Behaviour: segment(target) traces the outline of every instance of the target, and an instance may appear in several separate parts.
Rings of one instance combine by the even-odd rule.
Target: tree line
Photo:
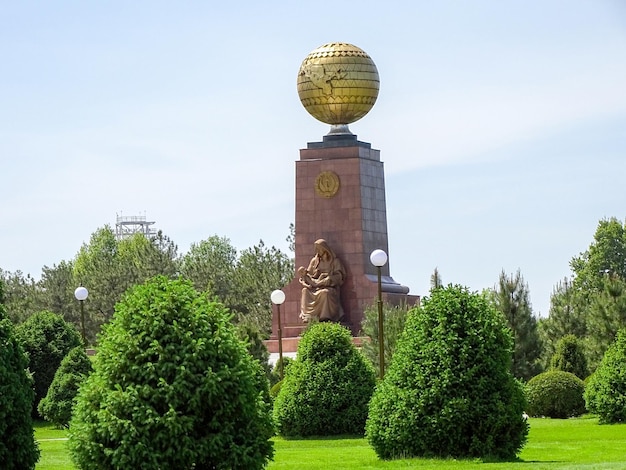
[[[534,314],[530,300],[530,290],[520,271],[508,274],[503,270],[493,288],[484,290],[482,294],[490,300],[505,319],[513,335],[512,371],[515,377],[527,381],[541,372],[556,367],[553,363],[560,347],[573,351],[567,357],[584,357],[584,378],[595,371],[608,348],[614,341],[619,330],[626,327],[626,225],[614,217],[599,221],[593,240],[586,250],[573,257],[570,263],[572,274],[556,284],[551,297],[548,317],[540,318]],[[395,341],[404,327],[406,310],[385,306],[385,363],[389,364],[395,345]],[[363,332],[372,338],[372,342],[364,345],[364,351],[374,364],[378,365],[377,322],[377,312],[375,308],[365,310]],[[441,273],[436,268],[431,277],[430,296],[436,290],[444,287]],[[568,366],[581,367],[579,361]]]
[[[548,317],[538,318],[532,311],[528,286],[519,270],[513,274],[507,275],[503,270],[495,287],[488,292],[496,306],[503,314],[514,336],[513,355],[513,372],[516,377],[527,380],[552,367],[551,361],[561,341],[574,342],[574,347],[585,356],[589,374],[594,372],[620,329],[626,327],[626,224],[614,217],[600,220],[592,241],[587,249],[570,260],[571,275],[558,282],[551,295]],[[441,284],[439,273],[435,271],[432,283]]]
[[[170,278],[182,277],[190,280],[198,291],[207,292],[230,309],[236,322],[250,325],[267,337],[271,331],[271,303],[269,293],[291,281],[294,270],[292,257],[273,246],[269,247],[261,240],[255,245],[239,252],[227,238],[215,235],[192,245],[186,253],[180,255],[176,244],[160,231],[151,237],[140,234],[118,240],[109,225],[96,230],[71,260],[63,260],[51,267],[43,266],[40,280],[35,280],[30,274],[24,275],[21,271],[11,272],[0,270],[0,277],[5,286],[5,305],[8,316],[15,325],[21,323],[35,313],[45,311],[56,313],[79,328],[81,323],[80,305],[73,295],[78,286],[86,286],[90,294],[84,302],[86,336],[88,343],[93,344],[102,325],[112,318],[115,307],[128,289],[158,275]]]
[[[5,303],[9,318],[15,323],[20,323],[34,313],[43,310],[61,314],[66,321],[80,326],[80,307],[73,294],[75,288],[81,284],[89,288],[89,296],[85,303],[87,340],[93,343],[101,325],[112,318],[115,305],[129,288],[159,274],[172,278],[181,276],[190,280],[198,291],[208,292],[231,310],[236,320],[259,330],[266,338],[271,330],[271,303],[268,293],[287,284],[291,280],[294,271],[293,258],[275,247],[267,247],[263,241],[239,252],[227,238],[215,235],[192,245],[186,253],[179,255],[177,245],[160,231],[150,239],[139,233],[127,239],[117,240],[111,227],[105,226],[92,234],[89,242],[84,244],[72,260],[60,262],[50,267],[44,265],[40,281],[18,271],[13,273],[0,270],[0,275],[5,285]],[[620,328],[626,326],[626,225],[616,218],[599,220],[594,237],[588,248],[571,259],[571,275],[557,283],[551,296],[549,315],[539,319],[532,310],[529,288],[520,271],[510,274],[502,271],[495,286],[485,291],[505,318],[514,334],[513,370],[516,377],[527,380],[549,367],[559,341],[566,336],[574,336],[587,359],[589,372],[593,372]],[[443,284],[440,274],[436,269],[431,279],[431,289],[440,288]],[[292,224],[288,240],[292,249],[294,228]]]

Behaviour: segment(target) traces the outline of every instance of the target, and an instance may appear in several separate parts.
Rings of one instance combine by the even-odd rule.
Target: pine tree
[[[556,351],[556,346],[559,340],[568,335],[573,335],[580,339],[585,338],[587,333],[586,321],[580,297],[571,280],[565,278],[554,287],[550,301],[550,308],[548,317],[538,320],[538,328],[543,347],[542,362],[544,368],[548,368],[552,357]]]
[[[442,278],[438,270],[438,268],[435,268],[432,275],[431,274],[430,283],[430,289],[433,290],[435,289],[443,286],[443,283]]]
[[[514,344],[512,370],[514,376],[521,379],[528,380],[542,371],[538,360],[542,351],[537,326],[537,320],[533,314],[529,298],[529,291],[519,269],[514,275],[507,276],[505,272],[501,272],[498,285],[494,290],[493,299],[498,310],[502,313],[514,335]]]
[[[589,374],[589,372],[582,342],[575,335],[566,335],[557,342],[555,354],[552,357],[550,364],[551,368],[557,370],[572,373],[582,380],[586,379]]]
[[[603,290],[593,295],[588,310],[587,324],[588,332],[587,340],[591,370],[595,370],[609,346],[613,343],[619,330],[626,327],[626,283],[617,275],[607,275],[603,281]]]

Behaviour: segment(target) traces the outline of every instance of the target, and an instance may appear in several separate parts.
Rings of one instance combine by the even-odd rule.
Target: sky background
[[[349,42],[365,50],[377,65],[381,82],[379,99],[370,114],[349,127],[359,138],[380,150],[385,169],[391,276],[418,295],[427,296],[431,274],[436,267],[445,283],[463,284],[476,291],[495,286],[501,271],[511,274],[519,269],[528,285],[535,315],[547,316],[553,286],[571,273],[569,261],[589,246],[600,219],[626,216],[626,2],[619,0],[331,1],[301,2],[111,1],[105,2],[0,0],[0,268],[40,277],[42,267],[72,259],[98,228],[115,225],[116,216],[144,215],[177,244],[181,253],[214,234],[228,238],[239,251],[262,241],[288,251],[289,224],[294,221],[295,162],[308,141],[320,141],[329,127],[311,117],[299,103],[295,82],[299,66],[309,52],[327,42]]]

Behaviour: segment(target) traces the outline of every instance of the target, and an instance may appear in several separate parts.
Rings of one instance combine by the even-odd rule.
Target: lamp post
[[[378,310],[378,331],[379,353],[380,379],[382,380],[384,376],[384,363],[385,359],[384,354],[384,342],[383,319],[382,292],[381,269],[387,262],[388,258],[386,252],[380,249],[375,249],[370,255],[370,260],[373,265],[377,267],[378,287],[378,298],[377,302]]]
[[[81,316],[81,326],[82,336],[83,342],[85,347],[87,347],[85,330],[84,302],[88,296],[88,291],[84,286],[79,286],[74,293],[76,299],[80,302]]]
[[[285,299],[285,294],[282,290],[276,289],[271,294],[271,300],[277,307],[278,320],[277,325],[278,340],[279,350],[279,376],[281,381],[283,378],[283,361],[282,338],[281,316],[280,309],[280,305],[284,303]]]

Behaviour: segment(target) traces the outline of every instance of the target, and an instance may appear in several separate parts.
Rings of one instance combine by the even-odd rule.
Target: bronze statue
[[[315,255],[311,260],[307,269],[303,267],[298,268],[299,282],[304,286],[302,290],[300,318],[305,322],[309,321],[315,316],[321,321],[330,321],[339,322],[344,315],[340,299],[340,288],[346,277],[346,272],[341,262],[324,239],[320,239],[315,242]]]

